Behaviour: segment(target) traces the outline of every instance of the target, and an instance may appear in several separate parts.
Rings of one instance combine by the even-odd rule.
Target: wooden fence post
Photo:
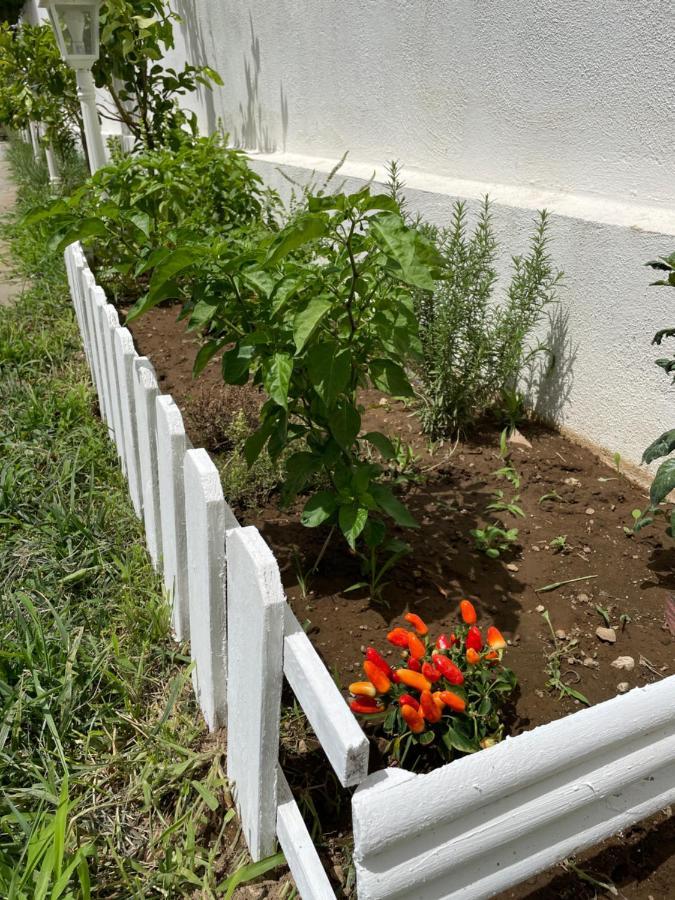
[[[113,436],[123,473],[126,477],[127,473],[125,441],[122,415],[120,386],[118,380],[114,343],[114,334],[116,329],[120,327],[118,313],[111,304],[106,303],[103,309],[103,333],[108,371],[108,379],[110,390]]]
[[[143,509],[136,413],[134,363],[138,356],[135,350],[131,333],[126,328],[117,327],[113,335],[113,348],[115,357],[118,383],[120,391],[121,412],[125,446],[127,476],[130,496],[137,517],[142,519]]]
[[[270,549],[253,526],[227,532],[227,603],[228,655],[227,726],[228,740],[227,773],[231,780],[243,830],[251,856],[256,861],[273,853],[276,845],[277,795],[277,772],[281,689],[283,678],[283,647],[285,599],[277,563]]]
[[[154,567],[158,570],[161,556],[161,528],[160,505],[157,463],[155,398],[159,392],[154,372],[150,362],[146,357],[137,357],[134,361],[134,387],[138,443],[143,504],[143,512],[146,536],[146,544]]]

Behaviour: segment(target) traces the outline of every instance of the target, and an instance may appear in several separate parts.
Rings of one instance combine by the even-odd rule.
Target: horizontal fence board
[[[599,841],[675,800],[675,681],[673,677],[538,728],[425,775],[409,777],[390,785],[366,782],[353,797],[353,813],[358,895],[364,900],[412,896],[434,900],[442,898],[487,898],[525,879],[570,854]]]
[[[279,841],[300,896],[304,900],[335,900],[335,894],[320,860],[309,832],[282,770],[278,766],[277,775],[277,792],[278,800],[276,829]]]
[[[180,411],[170,395],[156,396],[157,444],[158,474],[159,481],[163,571],[164,583],[171,597],[172,609],[172,627],[177,641],[189,640],[189,614],[184,484],[184,458],[186,451],[186,435]]]
[[[143,514],[148,552],[155,568],[159,568],[161,553],[161,523],[159,489],[157,464],[155,399],[159,391],[154,371],[149,360],[145,357],[137,357],[134,361],[134,387],[142,496],[143,500]]]
[[[227,773],[231,783],[245,838],[252,858],[257,861],[273,853],[276,846],[277,782],[285,600],[277,561],[255,527],[231,529],[227,533],[227,624],[228,646],[227,731]]]
[[[304,711],[334,770],[343,787],[359,784],[368,774],[369,742],[318,654],[288,605],[285,607],[284,674]]]
[[[126,328],[120,327],[115,330],[113,337],[113,346],[116,363],[118,385],[120,392],[120,401],[128,486],[133,507],[138,518],[142,518],[143,506],[141,485],[140,464],[136,414],[134,362],[138,355],[135,350],[131,333]]]
[[[226,507],[217,470],[204,449],[187,450],[184,459],[184,490],[186,523],[189,611],[189,626],[192,658],[195,665],[193,682],[200,707],[210,730],[224,726],[226,719],[227,652],[226,639],[225,560],[225,531]]]

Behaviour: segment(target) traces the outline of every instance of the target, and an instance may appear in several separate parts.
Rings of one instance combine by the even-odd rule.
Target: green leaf
[[[331,416],[329,426],[332,434],[338,444],[344,449],[350,448],[354,442],[359,432],[361,425],[361,418],[359,413],[355,407],[349,403],[344,403],[339,406]]]
[[[61,252],[72,243],[79,240],[85,240],[90,237],[101,237],[108,236],[108,226],[104,221],[98,218],[84,218],[74,225],[70,226],[66,229],[60,231],[52,237],[47,246],[48,250],[52,252]]]
[[[211,340],[203,345],[198,352],[193,365],[193,377],[196,378],[205,368],[217,352],[222,346],[222,341]]]
[[[368,516],[368,510],[354,503],[340,505],[338,517],[338,523],[343,534],[352,549],[355,549],[355,543],[365,526]]]
[[[329,491],[320,491],[311,497],[306,503],[301,516],[301,521],[304,526],[309,527],[316,527],[322,524],[331,518],[337,509],[338,503],[336,495]]]
[[[642,458],[642,463],[649,463],[672,452],[675,448],[675,428],[664,433],[651,444],[644,452]]]
[[[248,466],[251,467],[256,460],[260,455],[275,425],[275,421],[271,418],[266,420],[259,429],[249,436],[244,445],[244,456]]]
[[[428,730],[419,734],[417,738],[418,742],[424,746],[429,745],[434,742],[435,736],[434,731]]]
[[[668,495],[675,487],[675,457],[664,461],[658,469],[655,476],[650,489],[650,498],[651,504],[655,507],[666,499]]]
[[[293,359],[290,355],[282,353],[276,353],[270,359],[266,360],[263,366],[263,382],[265,389],[272,400],[284,409],[288,409],[288,393],[293,367]]]
[[[371,223],[371,231],[379,247],[387,257],[396,275],[407,284],[432,292],[435,288],[435,270],[442,266],[442,260],[434,246],[415,229],[406,226],[399,213],[383,213],[372,218]]]
[[[393,494],[390,488],[384,485],[378,484],[372,484],[370,488],[370,492],[381,510],[391,517],[397,524],[403,527],[418,528],[418,524],[408,510]]]
[[[218,888],[218,892],[225,891],[224,900],[231,900],[237,887],[247,882],[252,881],[285,864],[285,858],[284,853],[280,852],[272,856],[268,857],[258,862],[248,864],[237,870],[224,881]]]
[[[345,390],[349,382],[351,373],[351,355],[349,350],[339,350],[339,345],[337,341],[325,341],[315,345],[309,350],[307,358],[307,366],[310,379],[316,391],[327,406],[332,406],[339,394]]]
[[[362,437],[374,446],[385,460],[395,459],[397,454],[393,444],[389,438],[380,432],[369,432]]]
[[[249,344],[237,344],[222,355],[222,373],[224,381],[229,384],[242,385],[248,381],[250,364],[254,351],[254,347]]]
[[[294,496],[303,489],[309,478],[321,468],[322,462],[320,457],[315,454],[305,451],[299,451],[290,456],[286,463],[286,479],[284,485],[284,494],[288,497]]]
[[[443,741],[449,748],[458,750],[463,753],[474,753],[479,749],[479,745],[468,737],[458,726],[453,727],[451,724],[447,729],[443,736]]]
[[[377,388],[395,397],[411,397],[415,395],[402,367],[388,359],[373,359],[370,364],[369,372],[372,383]]]
[[[302,350],[304,346],[316,327],[332,306],[331,299],[324,297],[314,297],[305,308],[296,315],[293,323],[294,341],[298,352]]]
[[[290,222],[279,234],[269,249],[266,263],[273,265],[287,255],[310,241],[325,235],[328,229],[328,221],[325,216],[314,213],[308,213],[298,217]]]
[[[155,296],[160,294],[166,282],[174,279],[177,274],[183,272],[203,259],[205,252],[202,248],[184,248],[173,251],[169,256],[164,257],[154,270],[151,280],[148,297],[152,302]]]
[[[218,305],[215,303],[210,303],[200,299],[195,305],[190,314],[188,325],[188,331],[197,328],[201,328],[210,323],[218,311]]]

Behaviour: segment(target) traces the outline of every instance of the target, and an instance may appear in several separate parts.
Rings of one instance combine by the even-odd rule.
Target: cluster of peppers
[[[434,739],[428,728],[447,718],[467,713],[467,694],[464,684],[474,670],[483,669],[501,661],[506,642],[500,631],[494,626],[488,627],[485,639],[476,624],[477,616],[475,608],[469,600],[461,600],[460,613],[463,624],[449,635],[442,633],[432,645],[427,626],[417,614],[409,613],[404,617],[414,630],[396,626],[387,636],[389,642],[401,650],[406,665],[393,669],[373,646],[366,650],[363,668],[367,679],[349,684],[349,690],[353,697],[349,705],[353,712],[366,716],[398,713],[412,735],[427,735],[429,741]],[[480,746],[489,746],[495,740],[485,739]]]

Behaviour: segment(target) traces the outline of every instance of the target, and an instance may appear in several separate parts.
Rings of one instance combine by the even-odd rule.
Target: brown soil
[[[460,597],[470,597],[478,607],[481,624],[495,623],[510,641],[505,660],[518,676],[519,690],[510,729],[512,735],[576,711],[580,703],[547,690],[545,666],[554,641],[537,607],[545,606],[566,647],[562,679],[595,703],[614,697],[621,681],[635,688],[673,673],[673,640],[664,622],[664,605],[675,584],[675,553],[660,524],[634,538],[625,536],[633,508],[645,506],[645,493],[593,455],[551,429],[530,422],[521,428],[533,448],[513,447],[510,461],[521,476],[520,501],[525,519],[503,518],[508,527],[519,527],[519,547],[495,561],[476,551],[470,530],[485,525],[485,508],[498,487],[510,494],[509,485],[492,475],[501,465],[496,427],[488,425],[463,443],[430,449],[413,410],[370,391],[363,395],[364,428],[398,436],[413,447],[423,479],[406,487],[404,500],[420,523],[420,530],[399,535],[410,542],[414,551],[396,567],[380,605],[370,604],[366,591],[344,594],[345,589],[360,579],[358,561],[337,538],[332,541],[304,596],[297,576],[313,566],[327,534],[300,526],[296,509],[281,511],[274,504],[256,512],[240,511],[240,521],[257,526],[276,554],[290,603],[301,621],[310,620],[309,636],[340,684],[347,685],[359,671],[365,645],[372,644],[396,658],[386,644],[386,634],[408,608],[424,617],[433,635],[453,627]],[[131,326],[138,350],[153,360],[163,391],[171,393],[183,412],[192,441],[216,453],[226,447],[227,422],[242,408],[253,421],[261,399],[252,389],[223,386],[216,362],[195,383],[191,374],[197,339],[184,333],[173,308],[158,308]],[[675,830],[671,819],[663,825],[640,825],[628,838],[611,841],[589,853],[596,854],[584,871],[602,872],[601,881],[614,881],[627,898],[668,898],[675,862],[666,862],[675,847]],[[593,897],[596,889],[558,868],[503,896],[513,898]],[[595,629],[605,624],[596,607],[605,609],[618,638],[613,645],[598,640]],[[634,657],[633,671],[619,671],[610,664],[619,656]],[[537,590],[555,582],[584,578],[546,593]],[[554,551],[549,542],[565,534],[566,550]]]

